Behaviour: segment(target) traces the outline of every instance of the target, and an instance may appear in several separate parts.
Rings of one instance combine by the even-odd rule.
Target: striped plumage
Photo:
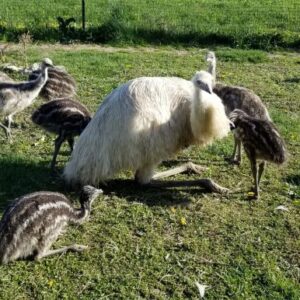
[[[74,79],[67,71],[60,67],[54,66],[52,65],[48,70],[48,77],[49,77],[47,82],[41,91],[39,95],[48,101],[55,99],[64,98],[73,98],[76,94],[77,87],[76,83]],[[39,76],[41,70],[39,69],[33,71],[29,76],[30,80],[34,79]]]
[[[64,99],[60,100],[54,100],[46,103],[40,106],[32,115],[32,121],[46,130],[50,132],[58,134],[58,136],[55,141],[55,149],[51,165],[51,168],[54,169],[57,155],[62,144],[66,139],[69,144],[72,152],[74,141],[74,136],[80,135],[90,121],[91,119],[91,115],[87,108],[80,103],[76,101],[69,99]]]
[[[271,120],[267,109],[259,96],[255,94],[252,90],[242,87],[234,86],[230,86],[219,83],[217,83],[213,89],[214,93],[215,93],[221,98],[225,108],[226,113],[229,117],[229,115],[233,110],[238,109],[242,110],[251,116],[257,118],[265,120]]]
[[[206,54],[206,59],[209,64],[208,67],[208,72],[212,74],[215,81],[215,85],[212,91],[216,94],[221,98],[224,105],[227,116],[236,109],[242,110],[250,116],[264,120],[271,121],[268,111],[266,107],[263,103],[260,97],[251,90],[243,87],[226,85],[221,83],[216,83],[216,58],[214,52],[211,51]],[[240,164],[241,160],[241,142],[235,135],[234,138],[235,142],[234,149],[231,160],[234,163]]]
[[[280,165],[286,161],[287,155],[285,144],[278,131],[272,122],[268,120],[262,120],[258,118],[253,118],[241,110],[237,109],[230,114],[230,120],[234,123],[235,127],[234,131],[237,138],[242,142],[245,151],[250,161],[255,186],[254,191],[255,197],[258,197],[259,193],[258,189],[261,176],[264,170],[266,161],[272,162]],[[257,171],[257,161],[260,160],[259,168]]]
[[[20,197],[16,199],[8,206],[3,215],[0,225],[0,262],[4,264],[17,259],[31,257],[37,260],[43,257],[58,253],[62,253],[68,250],[81,251],[87,247],[80,245],[74,245],[50,251],[50,247],[62,232],[65,227],[70,223],[78,224],[84,222],[88,217],[90,213],[92,202],[103,191],[89,186],[85,186],[80,198],[81,208],[79,209],[74,208],[70,202],[64,195],[59,193],[42,191],[29,194]]]

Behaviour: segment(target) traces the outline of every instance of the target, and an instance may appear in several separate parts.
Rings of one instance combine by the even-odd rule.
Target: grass
[[[231,0],[223,1],[215,0],[187,1],[175,0],[171,3],[165,0],[145,1],[119,1],[95,0],[86,2],[86,32],[81,31],[81,1],[65,0],[67,1],[47,0],[40,1],[38,6],[34,0],[27,0],[21,9],[16,9],[20,4],[20,0],[13,0],[9,1],[3,1],[0,14],[0,39],[11,41],[16,41],[21,33],[28,31],[32,34],[35,40],[71,42],[75,40],[106,43],[138,44],[142,43],[163,44],[206,45],[214,44],[232,46],[240,48],[250,48],[271,49],[275,47],[291,47],[296,48],[300,46],[299,25],[298,18],[300,11],[300,4],[295,0],[259,1],[247,1]],[[66,27],[60,27],[56,19],[59,15],[65,19],[75,17],[76,23]]]
[[[266,52],[215,48],[219,61],[219,79],[230,84],[244,85],[256,91],[265,102],[273,119],[286,141],[290,156],[286,166],[279,168],[269,165],[261,184],[261,201],[253,202],[247,201],[247,193],[252,181],[249,164],[245,157],[241,168],[228,166],[223,160],[232,150],[232,136],[205,149],[193,147],[182,152],[176,159],[162,165],[159,169],[166,169],[186,159],[211,167],[202,177],[210,177],[220,184],[232,189],[240,187],[242,192],[224,196],[208,194],[196,188],[156,190],[137,187],[131,180],[132,174],[125,172],[121,174],[119,179],[104,187],[105,194],[95,202],[90,221],[80,226],[73,226],[56,242],[55,247],[76,243],[88,244],[89,250],[79,255],[70,253],[45,259],[40,262],[20,261],[0,267],[0,299],[200,299],[195,281],[208,285],[206,299],[299,299],[300,235],[299,217],[300,179],[299,147],[300,141],[299,96],[299,54],[292,52]],[[189,79],[197,69],[204,68],[203,57],[205,52],[195,48],[180,50],[170,47],[142,48],[108,48],[79,45],[70,47],[50,45],[33,46],[27,50],[28,63],[32,63],[43,57],[51,57],[56,64],[64,65],[77,80],[79,99],[92,111],[96,111],[104,96],[121,83],[138,76],[178,76]],[[0,136],[0,215],[10,199],[39,189],[63,192],[78,204],[78,194],[65,191],[63,183],[50,175],[49,164],[52,154],[54,136],[48,134],[33,125],[30,120],[30,113],[43,102],[39,99],[34,105],[16,116],[17,127],[13,129],[14,141],[11,145],[7,143],[2,132]],[[11,45],[3,61],[24,65],[24,57],[18,50],[18,46]],[[62,169],[68,158],[68,149],[65,144],[58,166]],[[285,205],[290,210],[286,212],[274,210],[279,205]],[[188,175],[180,175],[174,179],[186,179]]]

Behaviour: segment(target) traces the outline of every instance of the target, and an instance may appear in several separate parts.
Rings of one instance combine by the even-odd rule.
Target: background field
[[[247,192],[252,182],[249,165],[246,159],[240,168],[230,166],[223,160],[232,150],[232,136],[203,150],[193,147],[183,152],[174,160],[162,165],[161,170],[188,160],[211,167],[202,177],[211,177],[222,185],[232,189],[240,187],[242,192],[224,196],[203,193],[200,188],[160,190],[139,188],[131,180],[132,174],[125,172],[120,175],[121,181],[112,182],[105,189],[105,194],[97,200],[89,222],[81,226],[69,228],[54,246],[57,247],[75,242],[89,245],[89,250],[80,255],[71,253],[46,259],[38,263],[21,261],[0,267],[0,299],[199,299],[195,281],[208,285],[207,299],[299,299],[300,261],[300,229],[299,224],[300,206],[300,165],[299,161],[300,129],[299,75],[300,55],[294,52],[268,52],[215,48],[219,61],[219,80],[232,84],[243,85],[256,91],[265,102],[273,119],[286,141],[290,156],[287,164],[279,169],[270,165],[261,183],[261,201],[253,202],[247,201]],[[120,84],[132,78],[144,75],[178,76],[189,79],[197,69],[204,68],[203,57],[205,51],[194,47],[181,50],[170,47],[142,48],[118,48],[78,45],[69,46],[53,45],[30,46],[27,55],[30,64],[44,57],[51,57],[56,64],[64,65],[78,82],[78,97],[92,112],[96,111],[104,96]],[[16,117],[17,127],[13,129],[14,142],[10,145],[0,131],[0,215],[10,199],[29,192],[40,190],[61,191],[77,202],[77,195],[64,190],[64,186],[60,179],[50,176],[49,165],[52,156],[54,136],[48,134],[33,125],[30,120],[31,112],[43,102],[40,98],[34,105]],[[20,65],[25,63],[18,45],[10,45],[2,61]],[[58,163],[60,170],[68,159],[68,149],[66,145]],[[279,204],[288,207],[288,212],[274,210]],[[189,175],[181,175],[174,179],[186,179]]]
[[[142,43],[198,45],[219,44],[237,47],[269,49],[276,47],[300,47],[300,2],[296,0],[271,0],[263,1],[255,0],[251,1],[229,0],[225,1],[215,0],[184,1],[178,0],[169,1],[165,0],[130,1],[106,0],[96,0],[86,1],[86,11],[87,29],[85,33],[81,31],[81,1],[68,0],[64,1],[54,0],[26,0],[26,6],[22,0],[2,0],[0,14],[0,38],[7,40],[17,40],[19,34],[29,30],[35,40],[54,41],[60,40],[66,42],[77,40],[93,42],[106,42],[122,44],[138,44]],[[76,23],[66,28],[58,26],[57,15],[66,19],[72,17],[76,18]]]

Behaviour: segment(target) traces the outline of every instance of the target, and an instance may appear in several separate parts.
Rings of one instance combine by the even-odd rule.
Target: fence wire
[[[129,1],[105,0],[91,0],[87,1],[77,0],[6,0],[2,0],[0,14],[0,34],[2,38],[11,39],[15,38],[20,32],[29,31],[35,39],[47,40],[66,38],[104,42],[112,40],[132,41],[136,42],[140,41],[177,42],[191,43],[204,41],[211,42],[215,41],[238,45],[240,43],[277,43],[282,46],[297,46],[300,39],[300,0],[226,0],[201,0],[195,1],[183,0],[146,0],[142,1],[134,0]],[[82,5],[85,1],[85,30],[82,29]]]

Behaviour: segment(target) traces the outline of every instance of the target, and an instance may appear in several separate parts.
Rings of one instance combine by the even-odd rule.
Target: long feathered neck
[[[48,68],[46,67],[44,68],[43,68],[41,73],[36,79],[32,81],[36,87],[37,88],[42,88],[44,86],[48,79]]]
[[[13,82],[6,82],[0,83],[0,88],[6,89],[6,88],[21,92],[21,93],[25,93],[29,92],[35,94],[35,92],[39,93],[39,92],[45,84],[48,79],[48,70],[47,68],[42,71],[42,72],[36,79],[24,82],[15,83]]]
[[[82,191],[80,198],[81,208],[75,212],[75,218],[76,218],[75,222],[80,223],[82,222],[89,217],[91,210],[92,204],[99,194],[103,193],[103,191],[99,189],[97,189],[91,186],[85,186]]]
[[[90,203],[81,203],[81,208],[79,209],[74,209],[74,222],[78,223],[82,223],[83,222],[89,217],[91,209],[91,205],[88,204]]]
[[[208,67],[208,71],[213,77],[213,86],[217,85],[216,84],[216,60],[215,56],[210,60],[209,61]]]
[[[195,139],[197,140],[197,143],[202,143],[201,141],[203,129],[203,125],[205,122],[207,111],[207,105],[208,104],[203,101],[203,94],[206,93],[199,88],[195,86],[194,97],[191,108],[191,116],[190,118],[192,131]]]

